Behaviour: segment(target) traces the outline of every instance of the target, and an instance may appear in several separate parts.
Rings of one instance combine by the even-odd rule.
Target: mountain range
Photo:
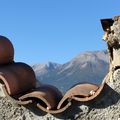
[[[101,51],[87,51],[80,54],[68,62],[63,64],[54,63],[52,62],[48,62],[44,64],[38,64],[32,65],[32,67],[35,72],[37,78],[41,83],[50,84],[55,86],[61,90],[64,93],[70,88],[74,85],[78,83],[85,82],[94,83],[99,85],[106,74],[108,72],[109,66],[108,52],[105,50]]]

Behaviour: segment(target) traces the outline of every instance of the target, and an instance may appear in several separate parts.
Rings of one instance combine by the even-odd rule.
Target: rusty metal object
[[[57,107],[58,104],[62,98],[63,97],[61,92],[55,87],[51,85],[41,85],[40,87],[35,89],[31,92],[22,96],[19,98],[21,101],[25,101],[27,98],[27,100],[31,99],[30,100],[32,99],[35,102],[37,107],[45,112],[52,113],[50,114],[55,114],[60,113],[67,109],[71,104],[71,102],[67,102],[63,105],[61,109],[58,110]]]
[[[97,88],[95,92],[93,89],[94,93],[91,95],[90,93],[90,96],[82,98],[78,96],[73,96],[72,99],[74,99],[74,100],[83,102],[90,101],[97,97],[101,92],[103,89],[105,85],[107,80],[109,79],[110,75],[110,73],[108,73],[103,80],[100,86],[98,86],[98,90]],[[96,87],[97,87],[97,86],[96,85]],[[95,88],[95,87],[94,86],[94,88]]]
[[[3,66],[1,66],[0,69],[0,81],[2,81],[5,85],[7,91],[10,96],[11,94],[11,96],[19,94],[27,91],[31,89],[35,88],[36,81],[34,72],[33,72],[32,68],[27,65],[23,63],[14,63],[9,65]]]
[[[2,36],[0,36],[0,40],[3,42],[0,42],[0,66],[1,64],[0,68],[0,84],[3,86],[0,86],[1,91],[0,92],[3,91],[8,98],[12,100],[15,103],[23,105],[35,103],[38,108],[46,112],[54,114],[59,113],[64,111],[72,104],[72,100],[83,102],[90,101],[97,97],[101,92],[103,89],[105,85],[107,80],[110,78],[112,69],[109,69],[109,72],[103,80],[100,86],[94,84],[88,83],[81,83],[74,86],[70,89],[67,91],[65,95],[62,95],[60,91],[55,87],[50,85],[42,85],[41,84],[39,88],[36,88],[36,81],[35,74],[30,66],[27,65],[23,63],[17,63],[13,62],[14,54],[14,50],[12,45],[10,41],[6,38]],[[110,27],[113,25],[114,20],[112,19],[102,19],[101,21],[103,29],[106,33],[104,38],[105,38],[107,42],[108,35],[111,31],[112,32]],[[111,50],[109,45],[107,44],[108,45],[108,49]],[[110,56],[111,58],[112,56],[112,50]],[[4,54],[3,53],[8,51],[8,53]],[[119,18],[117,17],[114,19],[116,20]],[[112,58],[111,61],[109,62],[112,62]]]
[[[38,99],[38,103],[40,104],[39,101],[39,100],[43,102],[41,103],[45,103],[40,105],[47,109],[56,109],[56,107],[61,99],[62,99],[62,95],[60,91],[55,87],[50,85],[43,85],[41,86],[38,88],[29,93],[24,95],[19,98],[21,100],[23,100],[27,98],[34,98],[32,99],[37,98]]]
[[[96,92],[97,91],[99,87],[97,85],[86,83],[83,83],[79,84],[73,87],[67,91],[67,92],[62,99],[58,105],[57,109],[60,109],[63,103],[68,99],[74,99],[74,97],[78,97],[82,99],[87,98],[91,96],[92,96],[92,92]],[[79,100],[77,101],[82,101],[80,100]]]
[[[102,27],[104,31],[108,31],[112,25],[113,25],[114,21],[113,19],[101,19],[101,21]]]
[[[69,108],[70,107],[72,103],[69,101],[68,102],[67,101],[65,105],[64,105],[59,109],[54,109],[54,110],[43,108],[45,107],[41,106],[42,105],[38,103],[37,106],[38,108],[45,112],[53,114],[57,114],[62,112]]]
[[[14,49],[12,44],[9,39],[3,36],[0,36],[0,65],[12,63],[14,58]]]

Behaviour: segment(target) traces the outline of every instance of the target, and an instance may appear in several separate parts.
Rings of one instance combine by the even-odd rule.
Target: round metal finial
[[[14,60],[14,49],[12,44],[9,39],[3,36],[0,36],[0,65],[12,63]]]

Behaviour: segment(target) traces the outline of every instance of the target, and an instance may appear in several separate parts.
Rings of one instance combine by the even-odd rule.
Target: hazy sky
[[[75,56],[84,51],[101,50],[106,49],[106,45],[102,39],[103,31],[101,27],[100,20],[102,18],[110,18],[116,15],[120,15],[120,0],[18,0],[0,0],[0,34],[6,36],[11,40],[14,45],[15,51],[15,61],[22,61],[30,64],[39,63],[43,63],[47,61],[57,62],[60,63],[64,63],[68,61]]]

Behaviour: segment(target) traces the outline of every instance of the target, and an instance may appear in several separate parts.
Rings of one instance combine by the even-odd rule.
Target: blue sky
[[[7,0],[0,0],[0,34],[6,36],[11,40],[14,45],[15,51],[15,61],[20,61],[25,62],[29,64],[39,63],[43,63],[49,61],[60,63],[64,63],[68,61],[80,53],[84,51],[89,51],[106,49],[106,45],[102,39],[103,31],[101,27],[100,20],[102,18],[110,18],[116,15],[120,15],[120,1],[118,0],[61,0]]]

